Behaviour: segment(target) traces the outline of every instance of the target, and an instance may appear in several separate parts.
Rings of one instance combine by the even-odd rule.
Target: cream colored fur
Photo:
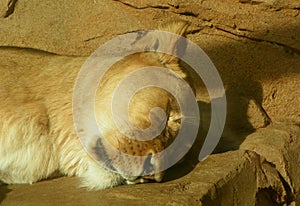
[[[82,177],[82,184],[89,189],[102,189],[122,184],[134,178],[122,175],[122,171],[127,164],[114,157],[109,157],[115,167],[119,169],[120,173],[112,172],[102,167],[86,153],[81,144],[74,129],[72,113],[72,96],[75,81],[80,68],[72,68],[61,58],[65,68],[52,67],[51,62],[47,65],[43,65],[39,68],[35,67],[29,68],[0,68],[0,182],[8,184],[30,184],[40,180],[61,175]],[[177,59],[164,54],[143,53],[130,56],[119,62],[109,71],[97,92],[96,103],[96,114],[99,125],[104,129],[106,137],[118,148],[126,152],[129,143],[126,137],[120,136],[108,113],[113,90],[119,80],[129,72],[144,66],[161,66],[170,68],[186,79],[187,75],[180,67]],[[151,142],[137,145],[143,149],[136,152],[140,154],[146,154],[160,151],[165,148],[176,134],[179,127],[180,112],[174,98],[162,90],[158,89],[150,89],[140,93],[133,99],[130,108],[130,113],[133,123],[142,129],[149,126],[148,112],[153,106],[159,106],[164,109],[169,116],[166,132]],[[175,22],[160,28],[183,36],[187,27],[186,22]],[[171,48],[177,43],[166,39]],[[70,62],[81,62],[82,59],[73,58]],[[157,180],[161,180],[163,174],[157,174]]]

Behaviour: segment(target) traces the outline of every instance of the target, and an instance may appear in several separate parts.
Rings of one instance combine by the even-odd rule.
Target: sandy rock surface
[[[0,66],[14,69],[40,65],[46,68],[68,64],[72,67],[80,67],[88,56],[103,43],[121,34],[144,29],[155,29],[159,24],[175,19],[182,19],[191,22],[188,38],[201,47],[209,56],[217,68],[226,89],[228,112],[225,130],[216,154],[199,163],[195,160],[200,149],[198,144],[193,147],[185,162],[171,168],[165,183],[123,186],[103,191],[89,192],[77,188],[77,178],[63,178],[44,181],[33,185],[22,185],[0,186],[0,205],[125,205],[200,205],[265,205],[284,204],[291,205],[300,204],[300,159],[299,155],[300,143],[300,28],[300,0],[192,0],[188,1],[178,0],[86,0],[79,2],[70,0],[53,2],[39,1],[2,0],[0,4]],[[206,89],[197,76],[197,95],[202,118],[200,134],[204,136],[208,127],[210,107]]]
[[[99,191],[89,192],[82,188],[78,188],[78,179],[74,178],[62,178],[44,181],[28,186],[20,185],[0,186],[0,199],[3,205],[273,205],[286,203],[288,205],[295,205],[299,200],[299,187],[300,183],[298,178],[300,174],[299,165],[295,164],[300,161],[298,154],[300,143],[299,126],[280,123],[266,128],[260,129],[255,133],[249,135],[239,150],[212,155],[192,168],[190,164],[183,163],[172,168],[171,167],[169,179],[164,183],[157,183],[121,186],[116,188]]]

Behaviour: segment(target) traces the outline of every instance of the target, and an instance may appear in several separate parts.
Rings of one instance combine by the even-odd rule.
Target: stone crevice
[[[264,196],[269,196],[268,199],[274,203],[280,204],[285,203],[289,204],[295,200],[292,190],[292,188],[288,182],[284,178],[273,163],[266,160],[266,157],[263,156],[255,151],[251,150],[244,150],[248,157],[248,161],[253,164],[253,159],[256,161],[254,163],[257,180],[257,186],[258,190],[256,196],[256,201],[261,201],[260,193],[267,190],[270,192],[265,192]],[[253,158],[255,156],[258,158]]]
[[[120,0],[114,0],[121,3],[132,8],[141,10],[142,9],[150,9],[148,8],[160,9],[165,10],[170,8],[169,6],[165,5],[153,5],[139,6],[131,4],[131,3]]]
[[[300,49],[292,47],[288,45],[278,42],[268,40],[255,37],[251,37],[246,35],[240,34],[238,34],[229,30],[225,29],[223,26],[219,25],[214,25],[214,28],[221,31],[235,36],[241,38],[245,38],[249,40],[254,41],[259,43],[262,42],[278,46],[283,48],[287,51],[290,51],[291,53],[295,53],[299,55],[300,55]],[[244,29],[243,31],[245,31]]]
[[[196,13],[191,11],[185,11],[181,12],[174,12],[174,13],[185,16],[198,17],[199,14]]]
[[[8,7],[6,12],[5,13],[3,17],[6,18],[8,17],[14,13],[16,4],[18,0],[10,0],[8,3],[7,7]]]

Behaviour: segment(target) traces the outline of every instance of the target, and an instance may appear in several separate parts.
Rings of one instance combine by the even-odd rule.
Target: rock
[[[261,105],[260,105],[254,100],[249,100],[248,110],[247,113],[248,119],[253,128],[263,128],[270,124],[271,123],[271,119],[269,118],[267,114],[264,110]]]
[[[124,205],[124,203],[132,205],[238,205],[242,204],[249,205],[264,205],[272,203],[276,204],[289,203],[293,200],[291,194],[291,189],[282,178],[277,167],[262,156],[253,151],[241,149],[237,151],[223,153],[223,154],[212,155],[200,163],[188,174],[178,179],[174,179],[164,183],[159,183],[122,186],[110,189],[92,192],[77,188],[78,180],[75,178],[62,178],[44,181],[29,186],[25,185],[13,185],[0,187],[1,198],[4,205],[15,205],[22,201],[22,205],[51,205],[55,204],[72,205],[93,205],[97,204],[106,205]],[[249,138],[263,141],[259,133],[255,133]],[[273,134],[273,129],[260,131],[267,136]],[[272,151],[280,151],[280,147],[273,148]],[[296,162],[293,161],[288,163],[296,167]],[[283,137],[281,143],[287,141]],[[297,188],[300,185],[293,185]]]
[[[0,4],[0,17],[3,18],[7,15],[8,8],[9,2],[9,0],[4,0],[6,1],[1,1]]]
[[[288,198],[292,199],[294,194],[299,194],[299,186],[300,182],[298,178],[300,174],[299,165],[298,163],[300,159],[298,153],[299,153],[300,143],[298,138],[300,133],[299,125],[295,125],[288,123],[276,123],[264,129],[261,129],[247,137],[240,147],[240,149],[248,150],[253,151],[258,154],[266,158],[268,162],[273,164],[280,175],[280,177],[285,184],[288,194],[287,193]],[[299,196],[295,198],[299,200]]]

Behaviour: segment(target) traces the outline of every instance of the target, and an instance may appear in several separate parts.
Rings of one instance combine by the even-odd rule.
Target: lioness
[[[145,175],[141,170],[139,176],[131,176],[125,173],[129,166],[131,168],[139,162],[126,162],[107,151],[108,143],[97,142],[89,148],[99,155],[99,161],[95,160],[83,147],[74,128],[72,113],[72,97],[74,85],[80,68],[64,69],[44,65],[43,69],[35,68],[14,69],[0,68],[0,182],[7,184],[29,184],[52,177],[56,174],[71,176],[76,176],[82,178],[82,185],[92,190],[107,188],[122,184],[142,183],[149,180],[162,181],[163,171],[157,170],[160,162],[151,162],[151,156],[167,147],[176,136],[180,127],[180,110],[173,96],[161,88],[149,88],[139,91],[131,100],[129,107],[129,113],[130,119],[136,127],[144,129],[150,126],[149,111],[154,107],[161,107],[168,117],[163,132],[151,141],[134,141],[118,132],[110,113],[110,101],[113,92],[119,81],[129,73],[142,67],[151,66],[157,66],[167,68],[175,72],[183,78],[188,79],[189,75],[181,66],[178,59],[171,56],[160,53],[145,52],[131,55],[116,63],[105,75],[97,91],[95,99],[95,114],[97,121],[109,143],[120,151],[132,155],[149,155],[148,163],[152,164],[153,170],[151,175]],[[160,29],[181,35],[185,35],[189,23],[177,21],[161,27]],[[176,43],[169,39],[165,39],[164,46],[168,45],[171,49],[176,49]],[[101,161],[109,161],[114,169],[114,171],[98,163]],[[162,43],[158,42],[157,47],[161,47]]]

